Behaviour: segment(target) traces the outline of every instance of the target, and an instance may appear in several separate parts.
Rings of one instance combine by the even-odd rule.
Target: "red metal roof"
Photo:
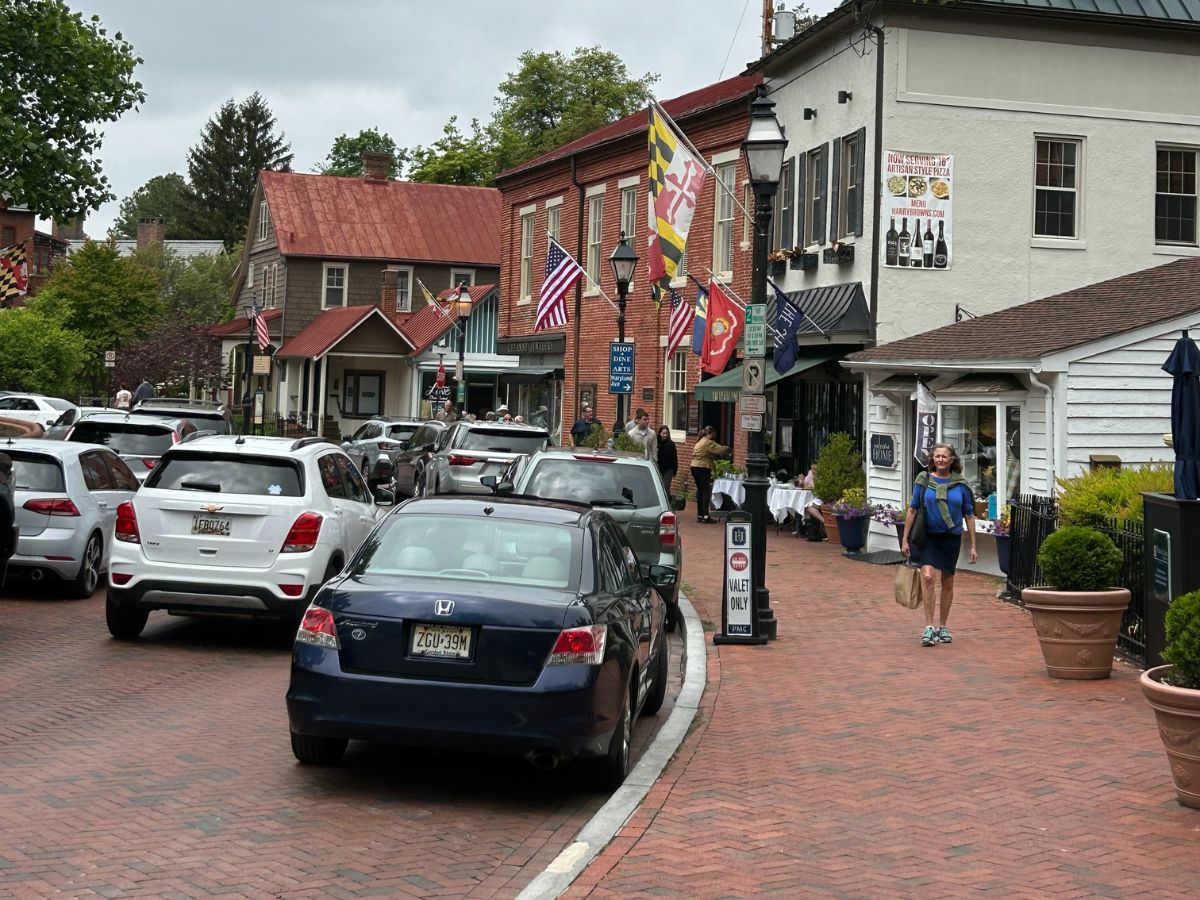
[[[265,171],[259,173],[281,253],[285,255],[475,264],[485,266],[500,266],[500,192],[491,188],[392,181],[370,182],[357,178]]]
[[[660,103],[666,112],[675,119],[694,114],[744,96],[749,96],[763,80],[762,75],[736,76]],[[502,179],[573,154],[584,149],[648,129],[648,112],[641,110],[504,172],[498,177]]]
[[[246,315],[240,315],[227,322],[212,327],[208,332],[214,336],[227,336],[247,333],[249,326]],[[261,313],[263,317],[269,324],[282,316],[283,312],[282,308],[268,308]]]
[[[448,316],[438,312],[432,305],[426,304],[417,311],[398,321],[399,328],[418,353],[430,346],[457,322],[457,312],[452,309],[448,310]],[[473,309],[496,290],[495,284],[474,285],[469,288]],[[447,300],[458,291],[455,287],[441,291],[437,296],[439,300]]]
[[[373,305],[354,306],[333,308],[325,311],[282,347],[274,356],[292,358],[313,358],[321,356],[337,344],[374,313],[394,328],[401,339],[411,344],[407,337],[384,315],[379,306]]]

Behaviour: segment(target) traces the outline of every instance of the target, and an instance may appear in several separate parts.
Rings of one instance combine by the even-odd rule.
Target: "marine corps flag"
[[[656,301],[660,304],[662,295],[676,275],[683,254],[694,211],[707,171],[705,164],[690,151],[685,142],[675,131],[657,103],[652,102],[649,109],[648,226],[648,255],[649,277]]]
[[[28,268],[26,243],[24,242],[0,249],[0,309],[12,306],[15,300],[25,295],[28,290]]]
[[[709,288],[707,323],[701,356],[701,369],[710,374],[719,374],[723,372],[730,357],[734,352],[744,328],[744,315],[742,310],[730,299],[724,293],[719,283],[711,280]]]

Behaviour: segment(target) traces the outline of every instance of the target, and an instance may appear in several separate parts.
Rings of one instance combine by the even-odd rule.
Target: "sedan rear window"
[[[642,509],[661,506],[661,502],[655,482],[656,476],[648,466],[596,461],[557,459],[543,459],[535,465],[521,493],[545,499],[565,500],[593,504]]]
[[[83,419],[75,427],[70,436],[70,441],[106,445],[118,454],[132,455],[160,456],[174,444],[172,429],[163,426],[130,422],[104,423]]]
[[[498,579],[511,583],[565,590],[574,583],[578,565],[580,537],[577,529],[544,523],[458,516],[409,514],[391,516],[367,544],[355,568],[355,574],[451,578],[475,581],[492,581]]]
[[[145,488],[250,495],[300,497],[304,495],[303,474],[298,464],[286,459],[232,455],[175,453],[167,456],[147,478]]]
[[[545,447],[548,439],[547,432],[532,432],[528,433],[507,429],[488,430],[484,429],[468,429],[463,437],[462,442],[457,449],[519,453],[526,454],[535,452]]]
[[[32,454],[17,452],[9,452],[13,465],[11,480],[15,490],[54,492],[60,493],[66,490],[61,464],[56,459],[38,454]]]

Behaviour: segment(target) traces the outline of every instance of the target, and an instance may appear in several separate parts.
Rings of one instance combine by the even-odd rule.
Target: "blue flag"
[[[776,371],[783,376],[796,362],[798,351],[795,337],[804,315],[774,283],[770,281],[776,308],[776,316],[774,341],[773,364]]]
[[[698,289],[698,293],[695,305],[695,314],[693,325],[692,352],[697,356],[701,355],[707,327],[708,291],[699,281],[689,274],[689,278],[695,283]]]

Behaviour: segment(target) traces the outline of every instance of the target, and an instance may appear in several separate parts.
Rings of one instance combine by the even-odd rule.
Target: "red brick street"
[[[950,623],[954,643],[924,649],[918,643],[923,615],[897,606],[891,599],[893,568],[845,560],[833,544],[811,544],[770,530],[767,579],[780,639],[766,647],[708,646],[708,688],[692,734],[632,819],[563,896],[580,898],[682,895],[693,897],[785,896],[884,897],[1194,897],[1200,894],[1200,814],[1177,805],[1159,735],[1137,685],[1137,670],[1120,663],[1108,681],[1071,683],[1047,678],[1029,616],[996,598],[998,580],[961,573]],[[695,524],[685,513],[686,584],[707,629],[720,624],[720,526]]]

